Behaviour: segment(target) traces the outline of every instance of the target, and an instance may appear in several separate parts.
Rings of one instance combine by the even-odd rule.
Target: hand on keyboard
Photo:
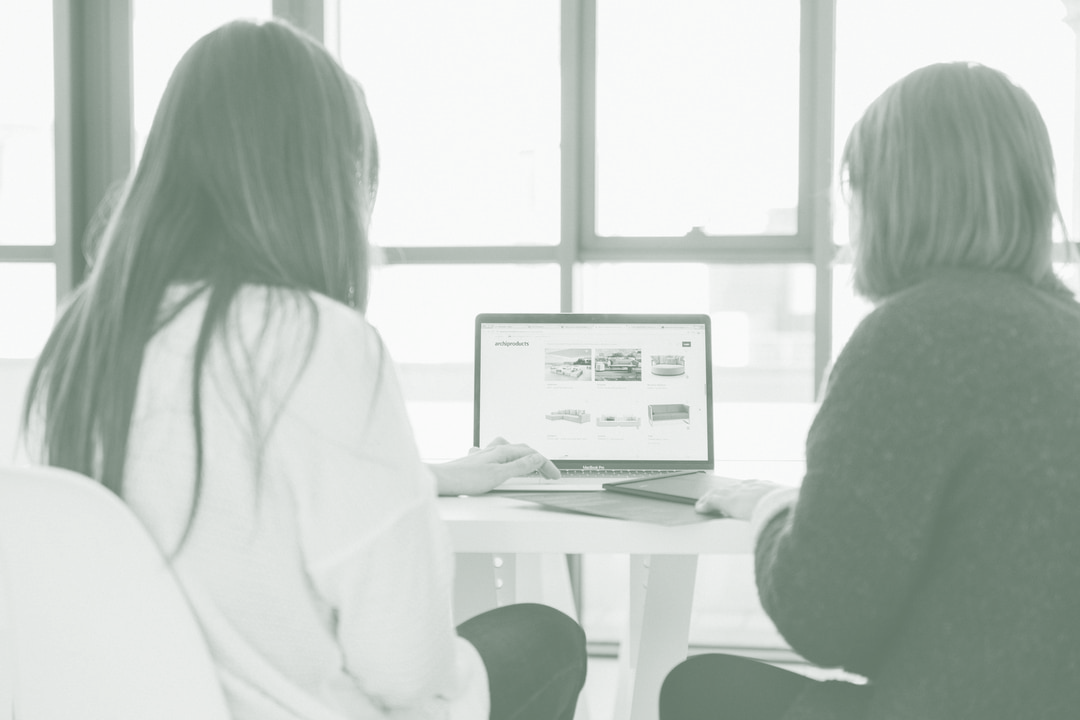
[[[548,478],[560,478],[560,471],[546,458],[527,445],[510,443],[502,438],[497,438],[484,448],[472,448],[467,456],[450,462],[429,465],[436,477],[439,495],[473,495],[486,493],[510,478],[537,472]]]

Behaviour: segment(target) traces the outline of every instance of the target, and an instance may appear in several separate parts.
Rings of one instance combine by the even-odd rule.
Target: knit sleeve
[[[866,674],[896,628],[898,620],[926,570],[934,534],[949,480],[970,445],[969,433],[956,408],[970,412],[977,402],[965,374],[965,339],[926,314],[926,308],[892,307],[886,305],[865,318],[837,360],[824,399],[808,435],[806,455],[807,471],[793,510],[777,515],[761,533],[756,549],[756,573],[761,602],[783,636],[804,657],[823,666],[837,666]]]
[[[343,318],[323,308],[319,320],[318,338],[303,377],[291,396],[277,434],[290,434],[281,442],[295,448],[292,471],[299,537],[313,592],[333,613],[343,669],[355,684],[333,690],[338,693],[362,693],[374,704],[387,710],[424,712],[462,695],[462,677],[475,676],[477,668],[458,668],[461,651],[452,620],[452,558],[448,535],[437,514],[434,478],[419,458],[393,367],[375,331],[357,315]],[[471,682],[486,687],[486,675]]]

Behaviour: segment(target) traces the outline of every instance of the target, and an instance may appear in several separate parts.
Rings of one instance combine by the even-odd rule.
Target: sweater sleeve
[[[926,567],[949,479],[963,460],[969,432],[955,409],[974,405],[963,380],[963,339],[944,337],[940,324],[911,308],[884,305],[863,321],[837,360],[824,399],[808,435],[806,455],[807,472],[792,510],[774,515],[762,526],[756,547],[756,573],[761,603],[791,647],[814,663],[869,674],[897,624]]]
[[[303,375],[290,397],[276,432],[293,451],[293,482],[301,547],[313,591],[333,614],[344,670],[356,681],[353,688],[334,688],[334,692],[361,692],[386,711],[417,711],[452,700],[463,692],[461,677],[476,675],[476,668],[457,668],[461,651],[452,620],[452,558],[448,536],[437,513],[434,479],[419,457],[393,368],[375,331],[356,314],[321,310],[316,344]]]

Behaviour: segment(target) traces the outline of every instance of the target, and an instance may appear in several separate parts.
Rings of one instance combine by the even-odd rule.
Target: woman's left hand
[[[472,448],[467,456],[448,462],[428,465],[436,476],[439,495],[474,495],[486,493],[510,478],[530,474],[537,471],[549,478],[558,478],[561,474],[551,461],[527,445],[510,443],[502,438],[497,438],[484,448]]]
[[[736,519],[749,520],[761,499],[766,495],[785,486],[769,481],[753,479],[733,480],[730,485],[709,491],[697,501],[695,508],[700,514],[717,514]]]

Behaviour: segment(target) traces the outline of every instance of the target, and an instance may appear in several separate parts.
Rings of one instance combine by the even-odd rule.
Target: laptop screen
[[[497,436],[530,445],[563,469],[596,467],[606,469],[713,469],[712,379],[710,322],[707,315],[564,314],[480,314],[476,320],[474,423],[474,444],[482,448]]]

